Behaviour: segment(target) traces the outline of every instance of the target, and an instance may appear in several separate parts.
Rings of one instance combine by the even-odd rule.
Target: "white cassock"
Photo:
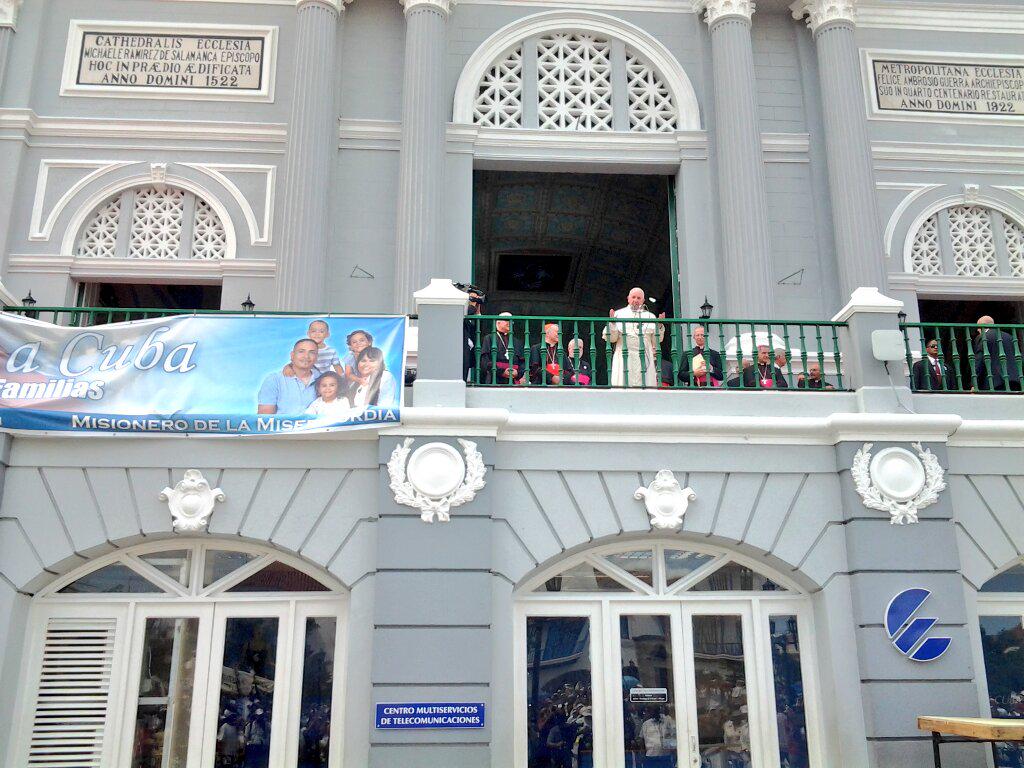
[[[664,337],[664,326],[655,322],[639,322],[625,323],[609,322],[602,334],[603,338],[613,345],[613,356],[611,378],[611,386],[618,386],[658,388],[660,378],[656,363],[655,349]],[[628,306],[615,312],[615,317],[640,320],[656,320],[655,316],[647,310],[635,311]],[[643,362],[641,358],[641,337],[643,349]]]

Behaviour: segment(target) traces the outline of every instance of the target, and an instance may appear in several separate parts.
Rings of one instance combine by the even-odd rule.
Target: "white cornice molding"
[[[1002,165],[1024,164],[1024,147],[1010,146],[916,142],[874,141],[872,145],[872,154],[875,161],[902,161],[968,163]]]
[[[0,28],[5,27],[16,27],[17,19],[19,9],[22,4],[23,0],[0,0]]]
[[[806,18],[808,26],[814,33],[824,25],[839,22],[851,24],[857,24],[857,0],[796,0],[790,7],[794,18],[798,20]]]
[[[159,120],[41,116],[28,109],[0,108],[0,133],[6,130],[17,130],[28,136],[52,136],[81,138],[160,139],[227,141],[237,143],[263,142],[283,145],[287,140],[287,128],[286,124],[177,120]]]
[[[404,13],[407,15],[420,8],[425,7],[440,11],[445,17],[449,16],[457,0],[398,0],[404,6]]]
[[[693,9],[695,13],[704,12],[704,20],[710,26],[723,19],[731,17],[736,17],[751,20],[756,7],[754,0],[693,0]]]
[[[13,254],[8,259],[7,273],[69,276],[73,278],[102,278],[107,281],[129,280],[180,279],[194,280],[199,283],[217,282],[226,276],[239,277],[274,277],[277,270],[276,261],[272,259],[231,259],[207,260],[193,259],[187,260],[165,259],[102,259],[66,256]]]
[[[864,28],[887,28],[953,32],[960,33],[1024,34],[1024,8],[1020,4],[998,3],[979,5],[955,4],[932,2],[911,2],[907,0],[858,0],[858,26]]]
[[[572,10],[589,10],[613,12],[653,12],[694,13],[693,0],[561,0],[558,8]],[[514,7],[551,9],[551,0],[459,0],[460,5],[488,5]]]
[[[920,275],[906,272],[890,274],[887,281],[890,289],[912,290],[922,294],[957,297],[962,299],[965,295],[1019,300],[1024,298],[1024,282],[1020,278],[1004,277],[966,277],[954,275]]]

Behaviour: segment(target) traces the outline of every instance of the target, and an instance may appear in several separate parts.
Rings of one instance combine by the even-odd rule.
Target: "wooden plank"
[[[953,735],[976,739],[1002,741],[1024,741],[1024,722],[1017,720],[953,717],[918,716],[918,730],[930,732],[937,732],[944,735]]]

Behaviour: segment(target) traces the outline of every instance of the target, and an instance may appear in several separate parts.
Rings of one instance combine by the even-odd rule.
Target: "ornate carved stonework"
[[[855,455],[851,470],[856,488],[866,507],[890,513],[891,524],[917,523],[919,510],[935,503],[946,486],[943,469],[934,455],[919,443],[913,443],[918,455],[902,448],[893,447],[882,450],[872,459],[871,450],[873,443],[866,443]]]
[[[815,31],[825,24],[838,21],[856,23],[857,17],[856,0],[798,0],[790,6],[795,19],[807,18],[807,23],[811,30]]]
[[[7,26],[15,26],[19,9],[22,4],[23,0],[0,0],[0,27]]]
[[[689,503],[697,498],[695,492],[689,487],[683,489],[671,470],[660,470],[653,481],[646,487],[639,487],[634,494],[634,499],[643,500],[650,516],[652,527],[660,529],[674,529],[680,527]]]
[[[486,471],[483,459],[474,442],[459,439],[466,460],[450,445],[438,442],[423,445],[409,457],[413,438],[408,438],[396,447],[387,465],[391,480],[390,487],[397,503],[419,509],[423,522],[449,522],[450,509],[472,501],[485,484],[484,477]]]
[[[348,3],[349,4],[354,0],[296,0],[296,9],[298,10],[307,5],[316,4],[327,6],[340,13]]]
[[[754,0],[694,0],[694,12],[699,13],[703,10],[705,22],[710,25],[723,18],[731,16],[736,16],[751,20],[756,6]]]
[[[150,167],[151,179],[154,184],[163,184],[166,182],[167,172],[167,163],[151,163]]]
[[[216,501],[224,502],[226,496],[220,488],[212,488],[199,470],[190,469],[185,472],[182,480],[176,484],[174,488],[165,487],[159,495],[159,499],[167,503],[173,518],[173,527],[175,531],[193,532],[206,529]]]
[[[404,7],[405,13],[407,14],[422,6],[426,6],[437,9],[446,16],[450,15],[451,11],[458,0],[399,0]]]

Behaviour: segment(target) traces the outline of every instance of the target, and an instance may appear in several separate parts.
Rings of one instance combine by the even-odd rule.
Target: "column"
[[[18,12],[23,0],[0,0],[0,94],[3,90],[3,84],[9,57],[9,51],[13,38],[17,21]]]
[[[770,317],[773,309],[773,280],[769,244],[766,194],[761,137],[758,121],[751,35],[751,22],[754,6],[753,0],[700,0],[710,29],[715,97],[716,139],[723,258],[726,281],[726,312],[730,317],[759,318]]]
[[[858,48],[855,38],[856,0],[798,0],[793,6],[795,18],[806,17],[815,39],[818,58],[825,140],[841,295],[851,295],[859,286],[886,289],[884,250],[871,148],[866,119],[864,94]]]
[[[441,277],[443,204],[447,117],[449,110],[444,87],[444,61],[446,49],[446,23],[455,0],[402,0],[407,21],[403,86],[403,119],[400,169],[394,295],[394,303],[396,311],[410,311],[413,301],[413,292],[429,282],[430,278]]]
[[[284,221],[280,249],[278,284],[278,308],[284,310],[324,310],[325,297],[328,205],[332,172],[337,154],[337,111],[335,105],[336,60],[340,18],[349,0],[297,0],[294,91],[287,146],[288,168],[281,207]]]

